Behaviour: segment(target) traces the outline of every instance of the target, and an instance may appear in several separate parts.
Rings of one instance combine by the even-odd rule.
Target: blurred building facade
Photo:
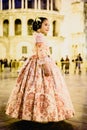
[[[76,57],[78,53],[81,53],[84,58],[85,58],[87,54],[86,53],[86,37],[84,30],[86,26],[84,18],[84,4],[85,2],[78,0],[29,0],[0,0],[0,58],[17,59],[19,59],[24,56],[27,57],[32,55],[33,53],[34,41],[33,37],[32,24],[36,17],[42,16],[48,18],[50,23],[50,30],[47,37],[48,37],[48,43],[52,52],[52,54],[53,58],[57,61],[59,61],[61,57],[63,57],[67,55],[72,59]]]

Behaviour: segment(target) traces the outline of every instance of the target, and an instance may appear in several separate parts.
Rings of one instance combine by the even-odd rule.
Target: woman
[[[47,44],[45,38],[45,34],[46,36],[49,30],[49,24],[48,19],[43,17],[40,17],[36,19],[33,24],[33,29],[36,33],[34,34],[35,38],[35,50],[36,54],[27,59],[26,63],[24,65],[19,73],[17,80],[16,85],[13,90],[7,105],[6,112],[6,114],[10,115],[12,117],[25,120],[29,120],[39,122],[54,122],[67,119],[73,117],[74,113],[73,105],[72,104],[66,85],[62,75],[58,67],[55,63],[50,56],[49,46]]]

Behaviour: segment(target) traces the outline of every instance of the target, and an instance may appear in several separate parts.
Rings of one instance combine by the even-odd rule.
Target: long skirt
[[[45,75],[43,67],[42,67],[40,59],[35,55],[34,55],[27,59],[27,60],[24,65],[21,69],[19,73],[16,81],[16,85],[15,85],[9,98],[6,108],[6,114],[11,116],[13,118],[21,119],[26,120],[40,122],[54,122],[63,120],[71,118],[74,114],[74,110],[71,99],[69,94],[68,89],[64,80],[64,78],[60,70],[53,60],[49,57],[46,58],[45,64],[48,64],[51,74],[48,76]]]

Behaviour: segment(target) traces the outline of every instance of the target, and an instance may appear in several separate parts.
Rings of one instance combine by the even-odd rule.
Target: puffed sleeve
[[[36,43],[43,43],[44,41],[43,34],[39,33],[36,35]]]
[[[49,49],[47,45],[46,44],[45,39],[43,35],[44,34],[39,33],[38,35],[37,33],[36,40],[36,44],[37,54],[40,60],[40,61],[42,65],[45,61],[46,63],[47,56],[48,58],[48,53]]]

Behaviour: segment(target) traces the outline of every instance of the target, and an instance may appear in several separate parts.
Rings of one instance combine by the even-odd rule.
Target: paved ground
[[[73,73],[65,75],[64,73],[63,75],[64,77],[68,87],[71,97],[73,104],[74,105],[76,114],[75,114],[74,118],[73,118],[69,120],[60,122],[52,123],[43,124],[26,121],[23,121],[12,119],[9,117],[5,115],[5,107],[9,96],[15,84],[15,82],[17,74],[15,73],[9,73],[9,71],[7,71],[3,73],[0,73],[0,130],[45,130],[43,129],[48,130],[87,130],[87,77],[86,73],[82,73],[81,75],[77,74],[73,74]]]

